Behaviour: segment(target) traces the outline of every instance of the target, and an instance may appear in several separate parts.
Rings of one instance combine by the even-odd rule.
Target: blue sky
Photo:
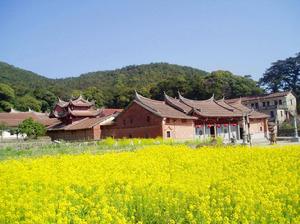
[[[34,1],[0,0],[0,60],[51,78],[73,76],[92,71],[114,69],[133,64],[143,64],[153,62],[166,62],[190,66],[208,71],[222,69],[231,71],[236,74],[245,75],[250,75],[257,80],[273,61],[291,56],[300,51],[300,0],[271,0],[267,1],[261,0],[254,1],[215,0],[199,1],[155,0],[148,1],[136,0],[121,1],[114,0],[108,1],[92,0],[82,1],[38,0]]]

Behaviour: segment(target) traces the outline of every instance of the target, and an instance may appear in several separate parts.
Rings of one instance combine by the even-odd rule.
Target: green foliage
[[[292,90],[296,95],[298,103],[300,99],[300,52],[298,53],[297,53],[295,57],[290,57],[284,60],[279,60],[273,63],[271,67],[267,69],[267,70],[263,75],[263,77],[259,80],[260,84],[268,90],[272,92],[276,92],[282,90]],[[300,104],[298,104],[298,110],[300,113]]]
[[[169,64],[165,63],[156,63],[134,66],[128,66],[123,68],[110,71],[101,71],[83,74],[78,77],[67,78],[63,79],[48,79],[31,72],[20,69],[4,63],[0,63],[0,82],[9,85],[14,89],[17,101],[7,101],[14,105],[18,110],[27,111],[29,107],[35,110],[48,111],[52,109],[57,96],[67,101],[71,96],[77,97],[81,94],[90,100],[95,100],[98,107],[125,108],[133,98],[135,90],[147,97],[155,99],[163,99],[163,91],[172,96],[176,96],[178,90],[185,96],[192,98],[205,99],[215,93],[216,97],[235,97],[247,95],[254,95],[262,92],[262,90],[256,86],[256,82],[248,77],[237,76],[227,71],[218,71],[211,73],[189,67]]]
[[[27,118],[29,119],[25,119],[18,127],[19,132],[27,135],[28,138],[37,138],[37,137],[45,135],[46,131],[46,130],[45,126],[40,123],[35,121],[31,118]]]
[[[44,89],[40,88],[33,91],[35,92],[33,93],[37,100],[39,100],[41,103],[41,109],[43,112],[49,110],[51,108],[53,108],[55,103],[56,103],[57,99],[57,97],[51,92],[43,88]]]
[[[10,86],[3,83],[0,83],[0,111],[9,111],[11,109],[12,105],[12,103],[10,103],[14,100],[15,96],[15,93],[13,89]]]
[[[0,99],[3,100],[9,101],[14,99],[15,95],[14,91],[10,86],[3,83],[0,83]]]
[[[9,112],[12,107],[13,109],[13,104],[9,102],[2,100],[0,100],[0,111]]]
[[[28,111],[26,110],[31,109],[35,111],[40,111],[42,105],[40,101],[39,101],[35,98],[29,95],[25,95],[25,96],[17,98],[15,103],[16,109],[20,110],[21,111]]]

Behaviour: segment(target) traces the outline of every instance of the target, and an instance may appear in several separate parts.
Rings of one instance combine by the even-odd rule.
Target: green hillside
[[[97,106],[116,107],[125,107],[132,100],[134,89],[147,96],[156,99],[162,99],[163,90],[172,96],[176,96],[178,90],[188,97],[200,99],[204,99],[214,93],[216,97],[236,97],[244,95],[251,95],[261,93],[262,89],[258,88],[256,82],[248,77],[237,76],[227,71],[218,71],[210,73],[197,69],[189,67],[164,63],[154,63],[142,65],[134,65],[110,71],[100,71],[83,74],[78,77],[73,77],[61,79],[50,79],[29,71],[24,70],[2,62],[0,64],[0,110],[6,111],[13,107],[20,110],[27,110],[28,108],[45,111],[51,109],[58,96],[64,99],[81,94],[90,99],[96,100]]]

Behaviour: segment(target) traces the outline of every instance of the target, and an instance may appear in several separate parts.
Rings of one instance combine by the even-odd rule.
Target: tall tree
[[[284,60],[279,60],[273,63],[271,67],[266,70],[259,82],[261,85],[272,92],[274,92],[282,90],[292,90],[297,94],[299,95],[300,91],[300,52],[298,53],[297,53],[295,57],[290,57]]]
[[[259,83],[268,90],[272,92],[274,92],[282,90],[291,90],[296,94],[297,100],[299,103],[300,97],[300,52],[298,53],[297,53],[295,57],[290,57],[284,60],[279,60],[273,63],[271,67],[267,69],[263,76],[260,80]],[[300,111],[300,105],[298,104],[298,111]]]
[[[0,83],[0,111],[9,111],[11,109],[12,105],[12,101],[13,101],[15,97],[15,93],[13,89],[8,85],[3,83]]]

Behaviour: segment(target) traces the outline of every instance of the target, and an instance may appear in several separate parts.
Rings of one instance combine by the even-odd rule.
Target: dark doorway
[[[240,139],[243,139],[243,129],[244,128],[240,127],[240,137],[239,135]]]
[[[212,126],[210,128],[210,135],[213,137],[215,137],[215,128],[216,127]]]

